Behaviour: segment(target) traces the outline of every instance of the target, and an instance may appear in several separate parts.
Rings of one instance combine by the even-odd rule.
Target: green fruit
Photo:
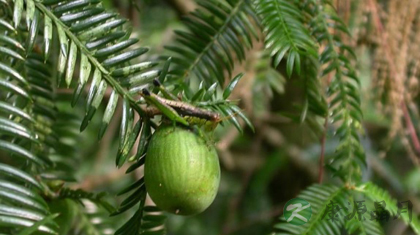
[[[202,138],[189,130],[181,127],[167,126],[162,125],[156,130],[151,139],[148,148],[145,163],[145,182],[148,193],[157,206],[163,210],[180,215],[191,215],[199,213],[205,210],[213,201],[218,190],[220,179],[220,168],[217,153],[213,146],[209,144]]]

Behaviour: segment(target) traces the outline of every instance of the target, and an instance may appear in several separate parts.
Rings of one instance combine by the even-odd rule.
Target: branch
[[[129,166],[125,165],[122,168],[116,169],[112,171],[102,175],[91,175],[84,177],[84,181],[80,183],[72,185],[70,188],[73,189],[81,189],[87,191],[91,191],[105,185],[109,185],[114,182],[121,179],[122,178],[127,175],[125,173]]]
[[[318,183],[321,184],[323,180],[324,168],[325,149],[326,137],[328,121],[328,114],[325,118],[324,126],[324,130],[323,134],[321,138],[321,150],[319,162],[318,180]]]
[[[406,121],[407,128],[412,140],[413,146],[418,156],[420,156],[420,142],[416,133],[416,131],[411,119],[408,109],[404,101],[401,102],[401,107],[404,115],[405,123]]]
[[[114,90],[116,90],[122,97],[126,97],[129,101],[131,106],[142,116],[145,116],[145,112],[142,107],[139,106],[131,95],[120,85],[118,81],[117,81],[112,77],[107,69],[103,67],[101,63],[92,55],[81,41],[57,16],[41,3],[35,2],[36,7],[45,15],[49,17],[55,23],[61,27],[69,39],[79,48],[80,52],[84,54],[92,64],[96,68],[102,73],[102,77],[106,80],[108,84],[112,86]]]
[[[327,131],[329,117],[328,111],[327,114],[325,118],[324,127],[324,131],[320,141],[321,149],[319,163],[318,179],[318,183],[321,184],[323,180],[324,168],[325,151],[325,147]],[[329,73],[327,77],[327,87],[329,87],[332,79],[333,74],[331,73]],[[328,99],[327,102],[329,104],[331,99]],[[334,29],[332,29],[332,32],[334,32]]]

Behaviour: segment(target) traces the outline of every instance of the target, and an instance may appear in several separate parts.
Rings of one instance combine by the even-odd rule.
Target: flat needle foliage
[[[362,98],[362,80],[357,71],[356,49],[348,23],[337,10],[337,6],[327,0],[210,0],[185,1],[195,5],[194,10],[182,18],[180,29],[176,29],[162,50],[145,46],[134,14],[145,14],[141,7],[166,3],[147,1],[139,5],[134,1],[121,1],[135,9],[127,20],[112,5],[112,1],[90,0],[0,0],[0,234],[113,234],[117,235],[166,234],[166,214],[148,202],[142,170],[147,154],[148,143],[155,129],[163,122],[195,129],[212,144],[223,136],[235,136],[237,131],[250,139],[257,135],[271,133],[269,128],[261,128],[271,120],[262,117],[271,117],[270,108],[282,103],[293,103],[292,112],[277,113],[306,128],[322,146],[320,170],[331,177],[328,183],[313,184],[300,192],[298,196],[311,204],[312,218],[302,226],[290,224],[282,214],[269,229],[274,234],[384,234],[383,224],[375,220],[346,219],[345,210],[338,212],[336,220],[324,219],[333,201],[341,207],[363,196],[369,203],[385,201],[391,216],[397,216],[416,233],[420,235],[420,224],[416,215],[401,214],[392,193],[366,180],[363,173],[370,170],[365,150]],[[117,172],[125,171],[117,188],[90,188],[82,183],[87,181],[83,169],[90,169],[94,151],[86,145],[99,142],[116,150],[112,157]],[[256,171],[255,176],[269,188],[268,177],[274,175],[273,165],[265,165],[264,172]],[[298,99],[291,101],[279,97],[280,93],[295,93],[295,89],[284,84],[299,83]],[[262,185],[254,187],[252,179],[249,188],[264,198]],[[224,170],[231,170],[227,154],[222,154]],[[225,139],[218,144],[220,152],[227,153],[222,144],[234,142]],[[334,150],[323,160],[326,146]],[[235,216],[223,216],[228,224]],[[348,10],[366,3],[355,2]],[[105,168],[106,176],[115,171]],[[177,1],[168,1],[175,7]]]

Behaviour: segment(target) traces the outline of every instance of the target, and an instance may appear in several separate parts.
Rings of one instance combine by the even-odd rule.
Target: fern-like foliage
[[[163,74],[152,68],[158,64],[154,62],[138,62],[137,58],[147,52],[147,48],[142,47],[132,48],[139,41],[130,37],[131,31],[125,20],[113,12],[106,11],[98,0],[77,0],[73,1],[55,0],[36,1],[32,0],[1,1],[2,2],[2,11],[6,17],[1,20],[1,50],[8,58],[1,58],[0,71],[7,79],[0,81],[0,86],[10,92],[3,96],[1,110],[6,115],[3,121],[1,149],[20,158],[11,164],[4,164],[3,174],[9,175],[11,181],[21,182],[25,185],[32,183],[34,190],[32,197],[41,196],[55,200],[71,199],[79,202],[83,199],[87,199],[111,211],[111,207],[98,198],[86,192],[70,190],[62,186],[67,182],[75,180],[70,173],[72,165],[64,156],[70,157],[74,152],[61,138],[72,137],[72,126],[60,127],[60,119],[66,116],[57,109],[55,97],[55,86],[75,87],[73,98],[71,104],[85,103],[86,111],[80,126],[80,132],[87,127],[102,103],[107,88],[112,88],[112,93],[106,106],[98,136],[102,138],[115,112],[118,102],[123,103],[118,152],[116,158],[116,164],[119,168],[129,160],[132,164],[127,173],[131,172],[144,164],[148,141],[156,125],[150,118],[145,107],[132,96],[143,89],[157,77],[164,82],[169,65],[165,65]],[[245,48],[250,48],[257,33],[254,28],[255,21],[248,17],[248,13],[255,17],[249,1],[233,1],[219,2],[200,2],[205,11],[199,10],[192,14],[192,20],[187,20],[191,33],[178,32],[178,41],[189,47],[179,58],[174,57],[177,67],[174,71],[182,71],[196,75],[203,80],[208,90],[200,89],[195,93],[188,87],[172,91],[177,96],[182,90],[186,95],[186,100],[194,103],[198,106],[220,112],[241,131],[241,127],[235,116],[240,116],[250,125],[245,116],[235,104],[226,100],[241,76],[236,77],[223,91],[222,99],[217,98],[217,83],[207,87],[213,80],[224,86],[224,71],[232,72],[234,56],[241,60],[245,59]],[[148,221],[151,217],[143,213],[146,191],[141,179],[133,185],[135,191],[127,197],[113,214],[118,214],[138,205],[138,209],[130,220],[115,233],[137,234],[141,231],[153,229],[151,225],[161,226],[154,220],[144,228],[138,218]],[[53,215],[40,205],[43,215],[30,223],[23,216],[21,221],[11,220],[7,215],[4,219],[7,228],[14,229],[6,232],[15,233],[17,224],[21,227],[37,226],[52,233],[57,228],[51,219]],[[188,63],[191,53],[187,50],[193,50],[196,57],[190,68],[186,69],[177,66]],[[136,154],[131,155],[135,142],[140,138]],[[86,98],[82,92],[90,82]],[[58,51],[51,46],[56,44],[60,45]],[[38,220],[43,221],[42,226],[35,224]],[[13,206],[13,197],[7,203]],[[196,35],[203,41],[195,40]],[[70,116],[67,120],[76,120]]]
[[[217,82],[222,86],[224,85],[226,70],[231,75],[236,60],[243,61],[245,58],[246,50],[252,47],[254,41],[258,36],[256,28],[257,19],[250,0],[224,0],[220,1],[213,0],[209,1],[200,1],[196,2],[201,6],[183,21],[190,31],[175,31],[177,36],[175,40],[176,44],[165,47],[176,54],[172,57],[175,65],[170,73],[185,81],[190,81],[195,77],[202,81],[205,81],[205,86],[209,87],[212,83]]]
[[[1,164],[1,174],[5,176],[4,186],[8,190],[3,190],[1,203],[4,211],[1,215],[2,233],[13,234],[23,228],[33,226],[37,229],[51,234],[59,230],[53,221],[47,203],[41,198],[45,197],[60,200],[71,198],[77,201],[86,198],[110,209],[101,199],[91,198],[89,193],[73,192],[61,187],[63,183],[75,180],[69,173],[72,165],[61,156],[66,153],[69,160],[73,151],[60,139],[66,137],[63,133],[68,133],[67,126],[59,126],[61,114],[57,114],[53,85],[76,86],[72,104],[76,105],[89,79],[91,84],[86,100],[86,114],[79,129],[84,131],[102,102],[107,87],[111,87],[113,91],[106,108],[98,138],[103,136],[116,108],[119,99],[123,98],[125,118],[122,119],[121,138],[118,165],[121,166],[126,160],[140,129],[133,131],[134,110],[144,116],[143,108],[138,105],[132,97],[130,91],[135,92],[143,85],[149,83],[160,71],[148,69],[158,64],[153,62],[131,63],[132,60],[147,52],[147,48],[128,49],[137,43],[138,39],[130,39],[130,30],[127,30],[126,20],[111,12],[106,12],[99,1],[51,1],[15,0],[1,3],[1,11],[7,17],[1,20],[1,49],[6,53],[1,58],[0,71],[4,77],[0,86],[8,93],[2,93],[1,111],[2,115],[1,150],[14,159]],[[58,37],[60,48],[58,54],[50,47]],[[58,78],[53,76],[52,64],[56,67]],[[56,63],[49,64],[48,58],[55,58]],[[143,122],[135,124],[141,127]],[[78,81],[72,80],[77,76]],[[136,164],[145,162],[141,160]],[[76,76],[75,71],[80,71]]]
[[[299,74],[301,71],[301,57],[307,56],[317,58],[318,56],[317,49],[317,45],[311,36],[308,29],[303,24],[303,16],[293,2],[285,0],[271,0],[267,1],[256,1],[257,12],[262,18],[261,22],[264,27],[265,35],[266,33],[265,41],[266,47],[274,58],[274,66],[277,67],[280,62],[287,56],[287,73],[290,77],[294,69]]]
[[[359,186],[354,190],[361,192],[368,197],[373,201],[378,202],[385,202],[385,209],[391,213],[391,216],[395,216],[398,215],[400,219],[402,219],[405,223],[411,227],[416,234],[420,234],[420,223],[416,215],[411,215],[410,219],[410,211],[407,206],[401,205],[401,208],[398,208],[398,204],[396,200],[391,197],[388,192],[372,183],[367,183]],[[403,207],[407,209],[403,209]]]
[[[141,195],[139,207],[128,221],[115,232],[115,235],[136,234],[154,234],[158,235],[167,233],[163,225],[166,219],[166,216],[162,214],[161,210],[154,206],[145,206],[145,193],[142,193]],[[133,197],[134,193],[122,203],[122,206],[127,205],[128,200],[134,200]],[[121,210],[113,214],[115,215],[124,212]],[[145,187],[142,179],[141,181],[143,184],[141,187]],[[133,185],[126,189],[126,190],[134,186]],[[125,208],[129,208],[128,206]]]
[[[59,109],[58,110],[55,121],[51,129],[52,133],[50,139],[51,146],[49,156],[50,160],[54,163],[54,168],[48,169],[42,174],[52,180],[59,180],[56,182],[76,182],[77,180],[74,174],[75,174],[77,167],[77,163],[83,159],[80,159],[80,154],[77,147],[77,143],[80,138],[79,133],[80,119],[77,115],[63,111]],[[61,102],[57,100],[56,103],[60,104]],[[58,190],[60,185],[56,185]],[[61,99],[59,95],[57,99]]]
[[[378,221],[367,218],[360,220],[358,219],[357,215],[351,218],[347,217],[352,213],[352,209],[347,208],[346,206],[349,202],[354,200],[355,191],[343,187],[339,188],[331,185],[313,185],[299,194],[297,197],[305,200],[310,203],[312,211],[312,215],[307,223],[299,226],[288,223],[282,215],[280,218],[280,222],[274,226],[275,234],[332,234],[341,234],[344,229],[350,234],[382,235],[384,233]],[[374,200],[380,199],[373,196],[374,195],[369,196],[367,191],[362,192]],[[383,189],[380,193],[384,193]]]
[[[300,193],[297,197],[305,200],[310,203],[312,212],[311,217],[308,222],[302,225],[294,225],[290,223],[287,223],[283,215],[280,218],[280,222],[274,225],[275,234],[300,234],[298,235],[307,234],[319,235],[330,234],[341,234],[341,228],[344,224],[343,213],[342,209],[338,211],[336,219],[330,219],[324,214],[328,209],[329,203],[334,202],[338,206],[342,208],[345,205],[347,196],[347,191],[345,188],[341,188],[331,185],[313,185]]]
[[[66,222],[61,224],[69,224],[66,226],[62,226],[60,229],[60,234],[72,234],[81,235],[85,234],[98,235],[110,235],[114,234],[116,225],[114,220],[108,216],[108,212],[94,203],[88,200],[82,200],[78,203],[68,200],[60,200],[61,206],[64,205],[68,206],[63,208],[69,210],[65,212],[70,214],[60,218],[60,219]]]
[[[373,219],[372,215],[368,216],[364,219],[360,219],[356,216],[348,217],[351,212],[345,205],[354,200],[353,198],[357,193],[361,193],[374,202],[383,202],[383,209],[390,213],[390,219],[398,217],[413,229],[417,235],[420,231],[420,224],[418,219],[412,212],[408,205],[398,204],[396,200],[391,197],[385,190],[371,183],[366,183],[351,189],[344,188],[339,188],[334,186],[324,185],[314,185],[305,190],[296,197],[306,200],[310,203],[312,211],[312,215],[307,223],[299,226],[291,224],[285,221],[284,216],[280,216],[280,222],[274,226],[275,234],[341,234],[342,229],[345,229],[348,233],[353,234],[379,235],[384,234],[384,232],[377,220]],[[333,221],[328,214],[331,213],[331,205],[337,206],[337,211],[331,215],[336,217]]]
[[[221,114],[221,118],[210,124],[217,124],[227,120],[242,132],[242,126],[237,115],[252,129],[252,125],[234,101],[228,99],[242,75],[237,75],[227,83],[225,77],[231,77],[236,60],[243,61],[247,51],[258,37],[259,16],[264,29],[266,45],[277,67],[283,58],[287,59],[286,72],[290,77],[294,72],[305,80],[305,101],[300,119],[312,121],[315,116],[326,116],[328,112],[318,77],[331,77],[328,93],[330,119],[340,124],[336,132],[341,142],[333,159],[334,171],[352,185],[359,179],[362,164],[365,159],[358,135],[362,118],[358,88],[358,80],[348,56],[353,51],[340,40],[340,34],[347,33],[347,28],[336,15],[326,0],[305,0],[298,6],[297,2],[283,0],[255,1],[255,5],[249,0],[198,1],[200,7],[185,20],[188,31],[176,31],[176,45],[166,47],[175,54],[160,70],[152,69],[158,62],[139,62],[139,57],[149,50],[144,47],[136,47],[138,40],[131,37],[130,26],[118,14],[105,10],[99,0],[0,0],[0,7],[0,104],[0,224],[0,234],[11,234],[41,232],[48,234],[164,234],[165,217],[157,208],[145,206],[147,190],[142,177],[119,193],[127,196],[116,210],[106,202],[103,195],[67,188],[64,183],[76,180],[72,173],[77,153],[68,141],[77,137],[73,130],[79,125],[77,117],[59,110],[55,86],[75,87],[71,105],[83,103],[86,108],[84,117],[78,130],[84,131],[102,104],[107,89],[111,88],[112,92],[106,105],[98,135],[101,139],[116,111],[117,103],[123,103],[116,164],[118,168],[129,162],[128,174],[144,165],[149,140],[156,125],[151,115],[144,99],[135,100],[134,95],[156,81],[173,87],[167,91],[155,87],[151,92]],[[283,221],[276,225],[276,231],[291,234],[339,234],[344,227],[350,232],[381,234],[377,223],[338,219],[337,221],[323,220],[329,202],[334,201],[343,206],[348,195],[348,188],[325,185],[314,185],[298,196],[312,204],[313,216],[305,226],[294,226]],[[397,208],[386,192],[369,183],[355,188],[375,200],[384,200],[391,207],[390,211],[395,215]],[[134,208],[134,213],[126,223],[115,231],[107,227],[113,219],[106,219],[106,210],[115,216]],[[410,221],[406,215],[401,216],[416,232],[420,231],[417,217]],[[174,117],[185,118],[188,114],[174,109]],[[171,119],[161,106],[157,113]],[[72,228],[58,225],[66,224],[59,220],[68,220]],[[63,208],[69,208],[68,213],[56,214]],[[318,46],[322,46],[323,52],[318,56]],[[171,75],[173,79],[166,79],[167,74]],[[307,13],[306,18],[299,7]],[[174,65],[169,70],[171,59]],[[138,148],[133,149],[138,139]],[[272,82],[278,88],[281,84]],[[86,97],[83,90],[88,90]]]
[[[285,90],[285,86],[286,80],[284,76],[271,66],[271,58],[268,53],[262,52],[258,58],[258,62],[255,67],[256,73],[254,92],[256,94],[260,93],[268,98],[273,98],[273,92],[277,92],[279,94],[283,94]]]
[[[261,24],[263,25],[265,34],[265,45],[270,54],[273,58],[273,64],[276,68],[284,58],[286,61],[286,74],[290,77],[294,71],[304,79],[305,100],[303,105],[301,114],[298,118],[301,122],[305,121],[307,116],[311,118],[316,115],[325,116],[327,112],[327,107],[326,102],[320,88],[318,73],[318,44],[310,34],[310,32],[304,24],[304,18],[300,10],[293,1],[281,0],[262,1],[255,1],[256,10],[261,19]],[[307,121],[314,123],[312,119]]]
[[[351,57],[356,58],[350,46],[344,44],[340,36],[342,34],[349,34],[347,27],[336,14],[335,11],[327,0],[310,0],[305,2],[302,8],[311,15],[310,28],[313,36],[317,38],[319,45],[325,45],[319,59],[323,69],[320,76],[328,79],[329,85],[327,94],[329,101],[328,103],[331,122],[339,124],[335,134],[339,138],[340,142],[332,162],[336,169],[336,174],[342,177],[345,181],[350,182],[360,179],[361,173],[360,166],[365,164],[365,157],[363,148],[360,141],[359,134],[361,131],[361,123],[363,116],[361,109],[361,104],[359,90],[359,80],[353,67]]]
[[[52,164],[45,154],[46,149],[43,142],[48,134],[49,120],[37,119],[39,114],[51,111],[48,106],[51,95],[48,91],[50,87],[48,73],[41,67],[38,71],[38,76],[26,77],[25,71],[37,66],[37,58],[31,55],[26,58],[24,46],[18,33],[17,25],[13,25],[10,18],[1,19],[0,34],[0,49],[4,52],[1,56],[0,69],[2,76],[0,80],[1,94],[0,110],[1,115],[0,120],[0,149],[7,155],[1,157],[0,170],[0,233],[11,234],[27,229],[44,232],[48,234],[55,234],[58,225],[52,220],[52,216],[47,203],[42,196],[49,189],[34,177]],[[0,13],[10,17],[10,6],[0,2]],[[45,102],[45,108],[35,103],[40,101]],[[54,118],[53,111],[50,117]],[[43,81],[46,76],[47,80]]]
[[[356,216],[349,220],[346,220],[345,227],[346,231],[350,234],[371,235],[382,235],[385,233],[384,232],[380,225],[378,221],[372,220],[371,219],[359,220]]]
[[[223,126],[225,120],[233,125],[238,131],[242,133],[243,129],[237,117],[240,117],[253,132],[254,128],[251,122],[237,105],[237,102],[228,100],[229,97],[235,87],[241,78],[242,78],[243,74],[237,74],[229,83],[225,89],[221,90],[221,95],[218,94],[218,90],[219,86],[217,82],[213,83],[210,88],[206,88],[202,82],[195,93],[193,93],[188,97],[186,97],[189,102],[199,107],[207,109],[215,112],[221,114],[220,122]]]
[[[154,206],[146,206],[144,209],[144,213],[142,219],[141,227],[140,228],[141,234],[151,234],[162,235],[166,234],[166,230],[165,229],[162,225],[166,219],[166,216],[162,214],[162,211],[158,208]]]
[[[138,39],[130,39],[130,30],[126,31],[125,19],[121,19],[117,14],[105,11],[98,1],[67,2],[57,1],[46,1],[42,3],[29,0],[25,5],[28,9],[24,9],[20,1],[16,1],[13,14],[15,25],[19,24],[22,14],[26,13],[29,22],[34,22],[29,29],[29,45],[33,44],[36,39],[43,17],[43,51],[44,57],[48,59],[53,32],[57,32],[60,48],[57,62],[58,82],[60,86],[60,78],[64,78],[65,85],[70,86],[73,81],[74,72],[77,64],[79,68],[78,80],[72,103],[74,105],[78,100],[87,82],[91,79],[91,85],[86,100],[86,114],[79,129],[84,130],[101,104],[105,91],[108,86],[112,87],[113,91],[107,105],[105,114],[102,118],[102,126],[99,133],[99,139],[103,136],[116,108],[119,98],[123,97],[126,109],[123,111],[130,114],[129,118],[123,119],[122,128],[121,150],[129,135],[132,128],[128,126],[133,119],[135,109],[139,114],[144,115],[143,109],[137,104],[125,87],[135,92],[143,85],[148,83],[160,73],[156,70],[147,70],[157,64],[152,62],[130,64],[132,60],[147,52],[148,48],[126,49],[138,42]],[[35,14],[30,13],[35,10]]]

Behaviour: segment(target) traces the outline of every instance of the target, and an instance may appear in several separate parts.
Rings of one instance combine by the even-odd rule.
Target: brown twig
[[[253,172],[255,171],[254,169],[246,172],[243,178],[242,186],[240,190],[236,196],[231,199],[228,206],[229,208],[227,217],[225,221],[225,223],[222,230],[222,234],[229,234],[231,230],[229,226],[229,225],[233,220],[234,222],[235,215],[239,207],[241,202],[247,191],[250,182],[252,178]]]
[[[247,170],[243,176],[242,181],[242,185],[240,190],[237,195],[230,200],[228,214],[224,225],[222,230],[222,234],[227,234],[231,233],[231,229],[229,225],[233,220],[234,222],[235,215],[240,207],[240,205],[246,193],[255,171],[256,171],[258,167],[257,167],[256,163]],[[257,158],[258,154],[256,154],[261,152],[261,143],[263,138],[262,133],[258,134],[252,145],[252,153],[253,158]]]
[[[91,191],[95,189],[99,188],[105,185],[108,185],[122,178],[126,175],[125,172],[128,168],[129,167],[125,164],[122,168],[113,170],[113,171],[107,173],[102,175],[93,175],[85,177],[83,182],[76,184],[72,185],[71,188],[74,189],[82,189],[87,191]]]
[[[235,167],[235,163],[232,155],[229,149],[234,140],[236,139],[239,134],[239,133],[236,128],[233,127],[229,129],[229,130],[217,144],[217,149],[220,153],[220,158],[221,162],[225,168],[229,170],[233,170]]]
[[[220,121],[220,114],[212,111],[200,108],[197,107],[185,102],[173,100],[166,99],[148,91],[147,89],[143,89],[142,95],[145,99],[151,103],[155,104],[155,102],[158,102],[162,104],[165,104],[176,110],[179,113],[184,115],[185,116],[190,116],[197,117],[201,119],[204,119],[217,122],[218,121]]]
[[[326,138],[327,132],[328,118],[328,114],[325,118],[324,126],[324,130],[323,134],[321,138],[321,149],[319,161],[318,181],[319,184],[321,184],[323,180],[324,170],[325,149]]]
[[[401,104],[401,106],[408,131],[412,141],[413,146],[418,156],[420,156],[420,142],[417,135],[416,130],[413,124],[407,107],[404,101],[402,101]]]
[[[324,127],[324,131],[322,136],[320,140],[321,149],[319,161],[318,180],[319,181],[317,182],[321,184],[323,180],[324,170],[325,148],[327,132],[328,122],[328,111],[327,114],[325,118]],[[332,80],[333,73],[329,73],[327,77],[327,86],[329,86]],[[326,101],[329,103],[329,100]]]

